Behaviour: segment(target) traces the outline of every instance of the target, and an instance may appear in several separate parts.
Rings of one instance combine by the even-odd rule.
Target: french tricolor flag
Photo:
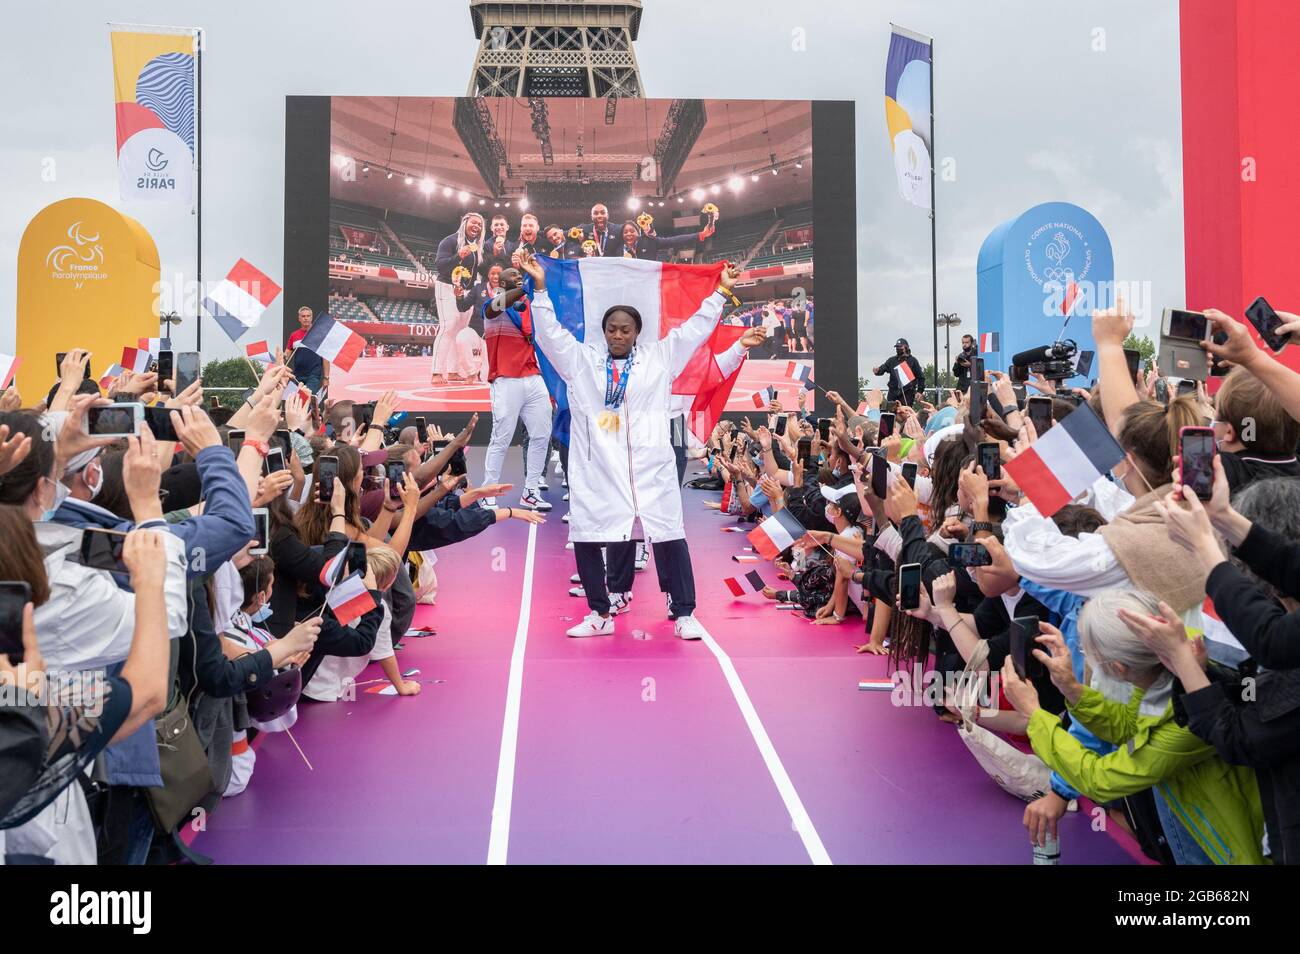
[[[320,582],[327,587],[332,587],[337,583],[341,573],[341,569],[347,558],[347,550],[346,548],[324,565],[319,576]]]
[[[270,365],[274,359],[268,342],[264,340],[259,342],[251,343],[246,346],[246,353],[249,358],[265,365]]]
[[[362,352],[366,341],[346,326],[325,312],[314,320],[311,328],[300,343],[299,347],[315,352],[318,356],[345,372],[350,371],[353,365]]]
[[[995,332],[986,332],[979,335],[979,352],[984,353],[997,353],[1000,349],[999,333]]]
[[[103,376],[99,379],[98,383],[101,388],[107,390],[118,377],[123,373],[124,369],[120,364],[113,364],[108,368]]]
[[[247,330],[255,324],[272,301],[279,295],[281,288],[265,274],[241,258],[236,263],[222,282],[218,283],[204,299],[203,306],[233,341],[237,341]]]
[[[898,379],[900,386],[905,388],[915,380],[915,375],[911,368],[909,363],[904,362],[895,366],[895,373]]]
[[[753,544],[756,551],[766,560],[771,560],[805,534],[805,529],[788,510],[782,509],[763,521],[747,535],[747,539]]]
[[[21,363],[21,358],[14,356],[0,354],[0,390],[7,389],[12,382]]]
[[[151,361],[151,354],[147,349],[124,347],[121,365],[124,369],[139,373],[143,373],[147,371]]]
[[[361,573],[355,573],[334,586],[326,595],[326,601],[340,624],[346,626],[364,614],[374,609],[376,605],[372,596],[365,586]]]
[[[787,367],[786,376],[797,382],[804,383],[806,389],[810,389],[810,384],[812,377],[812,368],[805,363],[799,362],[788,362]]]
[[[762,577],[758,571],[751,571],[741,577],[727,578],[723,581],[734,597],[743,597],[748,593],[761,592],[766,585]]]
[[[161,351],[172,351],[171,338],[138,338],[138,348],[147,351],[152,355],[157,355]]]
[[[766,408],[775,398],[775,389],[769,386],[753,394],[751,400],[755,407],[761,409]]]
[[[1080,495],[1125,456],[1119,444],[1088,405],[1082,404],[1024,451],[1002,466],[1043,516],[1049,517]]]
[[[643,321],[640,341],[657,341],[695,315],[718,287],[723,263],[707,265],[681,265],[617,257],[595,257],[573,260],[538,258],[545,272],[547,290],[559,322],[579,341],[602,342],[601,318],[609,307],[620,304],[635,306]],[[745,327],[717,324],[712,335],[695,353],[673,383],[672,393],[694,397],[687,418],[689,429],[703,442],[708,440],[741,369],[724,379],[715,359],[745,333]],[[567,442],[568,390],[539,348],[538,359],[546,385],[556,404],[556,435]]]

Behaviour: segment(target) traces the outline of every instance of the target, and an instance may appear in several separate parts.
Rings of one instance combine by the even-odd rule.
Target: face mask
[[[841,468],[837,467],[832,469],[832,475],[837,478],[842,477],[844,472]]]
[[[826,521],[833,524],[835,521],[833,509],[829,505],[824,508],[824,516]]]
[[[55,486],[54,499],[51,508],[43,511],[40,520],[43,521],[50,521],[62,503],[69,496],[69,489],[59,481],[51,481]]]
[[[93,484],[89,481],[90,465],[89,464],[84,472],[86,485],[92,501],[102,489],[104,480],[103,472],[101,467],[95,466],[97,477]]]
[[[249,616],[250,621],[255,622],[262,622],[269,618],[272,614],[272,609],[268,603],[262,606],[256,611]]]

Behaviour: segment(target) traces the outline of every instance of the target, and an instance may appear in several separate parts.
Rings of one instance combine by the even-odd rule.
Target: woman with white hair
[[[456,294],[456,280],[452,274],[459,267],[465,268],[471,276],[477,275],[483,262],[481,242],[484,231],[484,219],[479,213],[469,212],[462,216],[458,230],[440,241],[436,255],[435,301],[438,321],[438,331],[434,342],[431,384],[441,384],[453,380],[462,381],[467,378],[463,372],[458,336],[469,324],[472,308],[463,306]]]
[[[1153,787],[1165,834],[1179,864],[1262,864],[1263,814],[1254,773],[1245,767],[1230,766],[1217,756],[1213,748],[1175,720],[1175,678],[1137,634],[1147,625],[1176,623],[1178,618],[1168,606],[1142,591],[1109,589],[1091,598],[1079,614],[1080,640],[1091,676],[1089,687],[1077,682],[1061,632],[1047,623],[1040,623],[1039,648],[1032,653],[1064,695],[1071,716],[1117,749],[1103,756],[1086,748],[1063,727],[1059,717],[1041,708],[1033,684],[1018,675],[1009,655],[1001,671],[1004,693],[1016,710],[1028,717],[1028,733],[1035,753],[1077,790],[1100,804]]]

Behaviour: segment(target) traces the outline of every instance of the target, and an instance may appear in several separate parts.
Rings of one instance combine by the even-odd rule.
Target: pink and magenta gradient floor
[[[716,657],[706,644],[675,639],[652,566],[637,576],[632,607],[613,638],[570,640],[563,632],[585,613],[585,602],[566,595],[575,563],[566,543],[559,477],[551,477],[553,514],[537,532],[530,618],[523,664],[512,803],[505,854],[508,863],[808,864],[811,857]],[[434,638],[407,638],[398,656],[403,669],[420,668],[421,695],[402,699],[358,692],[355,703],[303,704],[293,734],[311,768],[283,733],[262,737],[251,786],[212,814],[194,846],[220,863],[483,863],[487,860],[511,661],[521,607],[529,528],[511,520],[466,543],[440,551],[438,603],[418,610],[415,622],[437,628]],[[696,613],[730,662],[828,857],[833,863],[1028,864],[1033,856],[1021,821],[1024,807],[985,776],[955,733],[928,709],[895,707],[888,693],[858,691],[858,679],[888,675],[886,660],[854,654],[861,627],[815,627],[755,596],[734,600],[720,582],[743,568],[729,558],[746,544],[743,535],[720,532],[732,521],[702,507],[718,494],[683,490],[700,606]],[[1062,864],[1132,864],[1130,850],[1081,810],[1061,822]],[[511,448],[506,470],[520,468],[518,448]],[[381,676],[373,664],[360,679]],[[774,580],[769,563],[758,570]]]

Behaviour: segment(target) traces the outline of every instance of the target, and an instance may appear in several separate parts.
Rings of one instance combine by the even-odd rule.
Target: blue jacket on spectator
[[[202,449],[196,457],[205,502],[203,514],[177,523],[156,522],[157,528],[167,530],[184,540],[188,579],[205,576],[229,559],[252,539],[255,531],[247,489],[230,450],[220,445]],[[162,784],[154,724],[151,719],[130,736],[104,749],[108,783],[116,785],[158,786]],[[67,498],[51,517],[53,522],[81,528],[91,527],[128,531],[135,528],[134,524],[91,502]],[[119,587],[129,589],[126,579],[116,576]]]

